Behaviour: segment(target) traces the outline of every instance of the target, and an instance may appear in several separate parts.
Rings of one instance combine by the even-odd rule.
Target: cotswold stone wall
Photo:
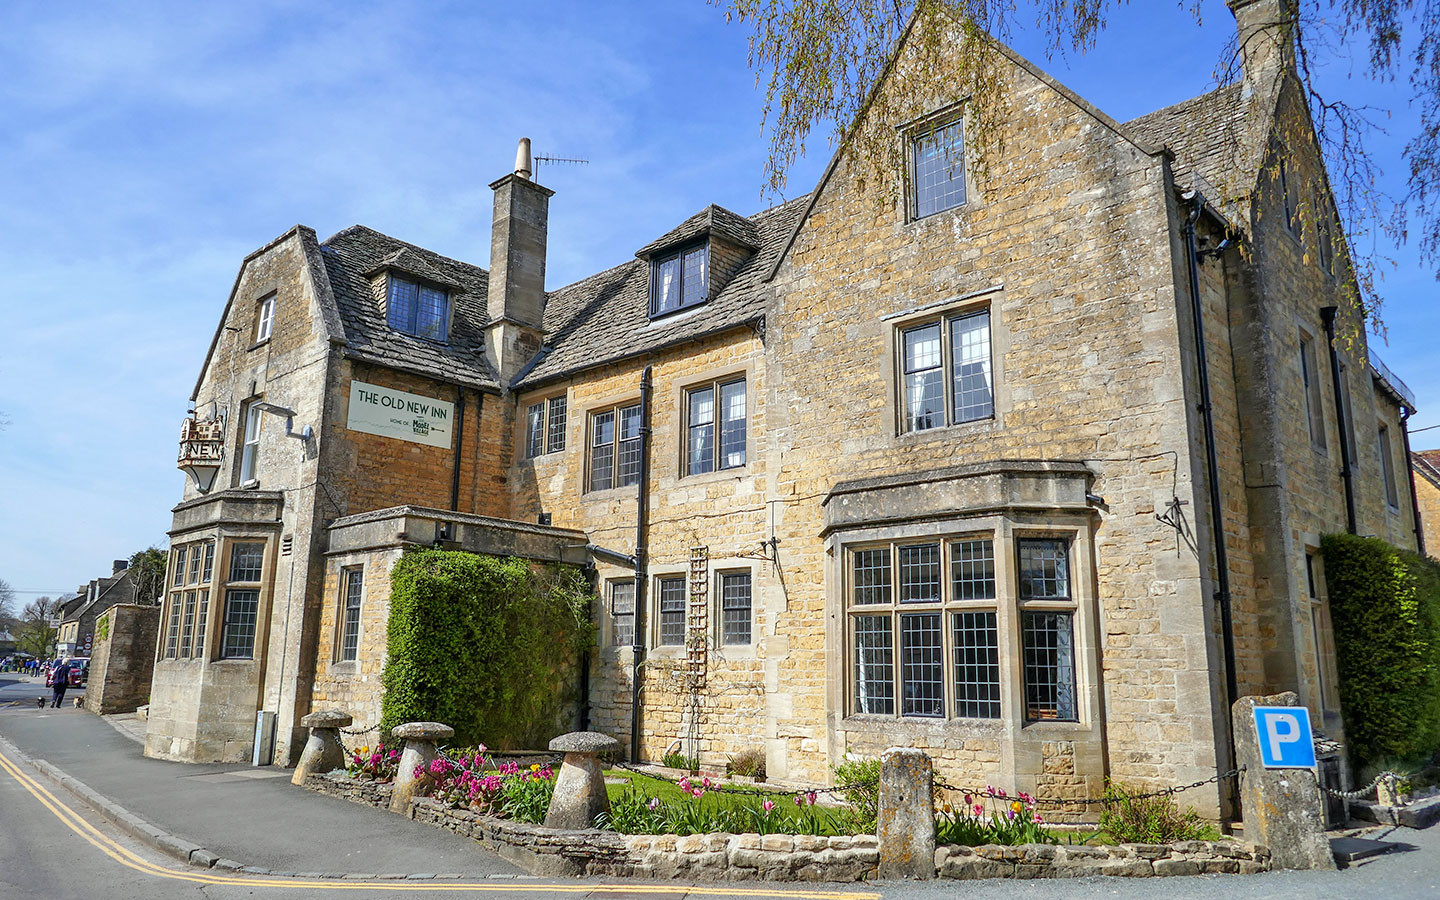
[[[108,609],[97,621],[96,635],[85,693],[85,707],[96,714],[131,712],[149,701],[159,624],[160,606],[121,604]]]
[[[1133,142],[1105,118],[1040,75],[1017,66],[1012,71],[1013,116],[1003,127],[1003,150],[983,174],[969,153],[970,180],[967,204],[920,220],[909,216],[905,198],[864,187],[861,168],[842,157],[826,181],[777,278],[766,340],[768,379],[775,388],[767,432],[771,481],[789,595],[776,637],[794,648],[780,687],[796,699],[779,733],[790,772],[818,779],[847,753],[872,755],[889,742],[921,747],[934,758],[937,773],[953,783],[989,783],[1050,796],[1097,795],[1106,776],[1155,787],[1205,778],[1215,772],[1218,675],[1210,648],[1214,610],[1202,580],[1203,536],[1197,552],[1154,517],[1176,498],[1194,532],[1198,499],[1182,338],[1181,270],[1169,240],[1175,223],[1166,162]],[[1003,643],[1000,719],[939,721],[855,715],[853,660],[845,615],[847,545],[873,535],[909,539],[976,532],[991,533],[1011,575],[1001,574],[997,605]],[[984,507],[956,508],[949,519],[907,520],[901,509],[825,542],[827,493],[841,480],[927,473],[1006,460],[1065,461],[1094,473],[1088,490],[1105,501],[1088,519],[1059,519],[1047,498],[1011,494],[1003,518]],[[1078,723],[1026,722],[1024,714],[1014,537],[1052,533],[1062,525],[1073,538],[1071,562],[1075,589]],[[911,433],[903,432],[902,330],[946,314],[983,310],[990,312],[995,410],[993,418]],[[1218,791],[1193,801],[1207,817],[1218,814]]]
[[[1440,560],[1440,488],[1424,476],[1416,473],[1414,478],[1427,554]]]
[[[341,709],[352,716],[354,729],[379,725],[383,692],[381,676],[385,660],[390,600],[390,571],[400,554],[399,548],[382,548],[361,552],[344,554],[330,558],[325,573],[323,592],[326,599],[319,612],[318,649],[312,707]],[[340,661],[340,627],[343,605],[342,571],[352,567],[363,567],[363,594],[356,660]],[[371,746],[390,739],[377,730],[362,734],[344,735],[346,746]]]
[[[792,698],[783,675],[794,659],[791,644],[775,637],[778,621],[788,609],[786,580],[819,578],[819,572],[785,573],[783,580],[767,562],[754,558],[769,535],[766,495],[769,459],[764,455],[768,389],[760,357],[764,344],[747,329],[657,355],[647,361],[653,365],[652,456],[649,544],[650,593],[645,627],[649,636],[644,695],[643,758],[658,761],[672,742],[684,738],[683,752],[698,754],[706,767],[721,769],[730,756],[744,749],[776,746],[779,724],[792,714]],[[568,406],[565,450],[525,460],[522,433],[512,449],[515,519],[533,522],[539,513],[550,513],[553,525],[583,530],[594,544],[628,553],[634,550],[636,487],[587,491],[588,425],[594,412],[638,403],[640,376],[645,360],[602,368],[570,383],[520,396],[516,405],[522,416],[529,405],[564,393]],[[686,389],[743,376],[747,385],[748,456],[744,467],[691,476],[684,475]],[[689,575],[691,550],[699,545],[708,549],[708,562],[702,575],[709,604],[707,673],[699,697],[696,747],[688,739],[693,713],[682,646],[660,646],[655,591],[656,578]],[[631,578],[632,572],[597,559],[601,606],[596,611],[599,647],[592,653],[591,728],[612,735],[629,747],[632,650],[617,643],[610,608],[610,584]],[[724,645],[720,636],[718,580],[726,572],[749,572],[752,586],[752,640],[746,645]],[[805,642],[818,651],[824,641],[817,632]],[[782,775],[772,764],[771,777]]]

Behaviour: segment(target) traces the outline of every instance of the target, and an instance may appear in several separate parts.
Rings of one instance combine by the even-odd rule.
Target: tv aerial
[[[533,157],[534,171],[535,180],[538,182],[539,178],[539,171],[541,163],[549,163],[553,165],[587,165],[590,161],[584,158],[569,158],[540,154]]]

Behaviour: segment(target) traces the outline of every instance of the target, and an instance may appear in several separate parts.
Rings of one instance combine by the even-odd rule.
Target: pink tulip
[[[975,804],[973,807],[973,812],[976,817],[983,815],[984,809],[983,805],[979,804]]]
[[[768,799],[763,802],[762,806],[763,810],[767,813],[771,812],[775,806],[774,802]]]
[[[795,795],[792,799],[797,806],[804,806],[804,801],[800,795]]]
[[[809,791],[805,796],[807,801],[810,805],[814,805],[817,801],[818,797],[817,793],[814,791]]]

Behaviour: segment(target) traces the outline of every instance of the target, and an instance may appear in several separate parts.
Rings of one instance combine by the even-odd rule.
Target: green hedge
[[[1363,538],[1350,535],[1326,535],[1321,545],[1334,630],[1343,716],[1350,756],[1358,770],[1382,760],[1416,760],[1440,750],[1440,565],[1429,559],[1397,548],[1377,538]]]
[[[571,566],[540,566],[521,559],[492,557],[457,551],[419,549],[406,552],[392,570],[386,665],[383,672],[382,735],[398,724],[413,721],[439,721],[455,728],[457,745],[483,742],[498,749],[543,748],[550,738],[569,729],[577,705],[581,658],[594,639],[589,615],[593,592],[579,571]]]

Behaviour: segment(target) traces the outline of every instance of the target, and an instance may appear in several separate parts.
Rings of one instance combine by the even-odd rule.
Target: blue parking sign
[[[1257,707],[1253,709],[1262,763],[1267,768],[1313,768],[1317,765],[1308,709],[1304,707]]]

